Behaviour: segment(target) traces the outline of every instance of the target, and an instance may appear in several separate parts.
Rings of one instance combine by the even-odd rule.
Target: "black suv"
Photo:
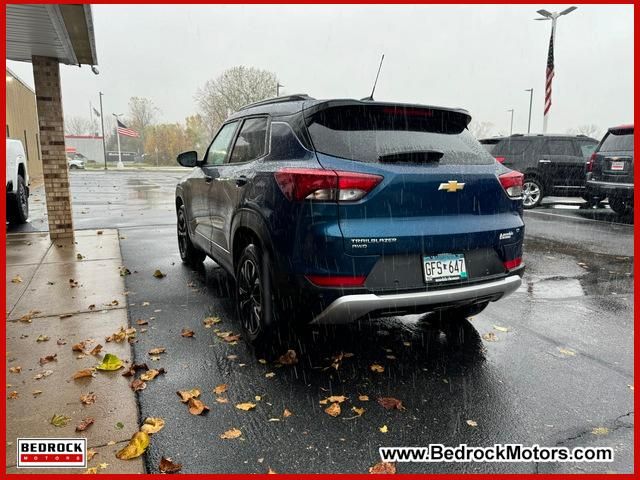
[[[530,135],[514,134],[500,141],[491,152],[498,162],[503,163],[506,167],[525,173],[525,182],[523,188],[523,208],[533,208],[538,206],[545,195],[572,196],[580,196],[589,202],[593,202],[592,198],[587,196],[585,181],[585,166],[598,144],[598,140],[582,135]]]
[[[617,213],[624,216],[633,212],[633,194],[634,188],[633,167],[634,125],[625,125],[610,128],[593,154],[587,165],[587,188],[588,194],[601,200],[608,196],[610,207]]]

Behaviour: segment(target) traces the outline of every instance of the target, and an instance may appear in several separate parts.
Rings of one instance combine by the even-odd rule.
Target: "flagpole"
[[[556,45],[555,37],[556,35],[556,25],[557,17],[553,16],[552,19],[552,31],[551,35],[552,39],[551,40],[553,47],[555,57]],[[550,108],[543,116],[543,134],[547,133],[548,120],[550,112]],[[554,75],[555,73],[555,65],[554,66]],[[546,94],[545,96],[545,103],[546,101]],[[555,64],[555,59],[553,63]]]
[[[104,169],[107,170],[107,160],[106,145],[105,141],[104,124],[104,120],[102,103],[102,99],[103,93],[99,91],[100,105],[100,116],[101,120],[102,138],[103,147],[104,163]]]
[[[123,114],[113,114],[116,119],[116,134],[117,138],[118,154],[118,158],[117,169],[123,169],[124,167],[121,156],[121,149],[120,138],[118,130],[118,124],[119,118],[117,118]]]

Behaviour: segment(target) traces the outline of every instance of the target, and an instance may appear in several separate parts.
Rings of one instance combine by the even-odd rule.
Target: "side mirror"
[[[198,162],[198,156],[196,151],[186,151],[188,152],[183,152],[178,155],[177,160],[178,164],[184,167],[196,167]]]

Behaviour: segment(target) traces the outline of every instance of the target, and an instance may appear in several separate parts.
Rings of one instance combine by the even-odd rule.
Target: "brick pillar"
[[[65,149],[63,117],[59,64],[57,60],[53,58],[38,56],[32,56],[32,62],[37,104],[43,172],[50,239],[73,238],[73,225],[67,163]]]

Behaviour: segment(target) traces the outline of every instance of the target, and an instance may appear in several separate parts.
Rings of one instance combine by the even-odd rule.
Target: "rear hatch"
[[[487,262],[502,261],[518,256],[523,233],[520,202],[509,198],[496,175],[505,171],[465,128],[471,117],[464,111],[375,103],[331,103],[320,109],[306,113],[306,124],[319,161],[325,169],[363,173],[382,176],[382,181],[361,200],[354,202],[339,202],[339,223],[344,239],[345,251],[351,256],[384,255],[398,258],[409,255],[465,254],[469,252],[482,252]]]
[[[617,183],[633,183],[633,153],[634,131],[633,126],[627,126],[610,129],[603,139],[599,147],[592,157],[591,167],[593,180]]]

